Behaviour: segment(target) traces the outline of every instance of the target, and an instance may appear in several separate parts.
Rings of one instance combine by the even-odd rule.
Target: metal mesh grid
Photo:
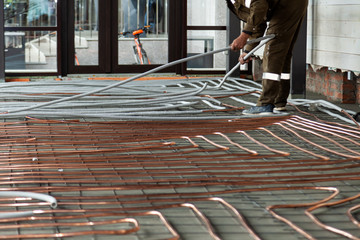
[[[233,118],[202,120],[197,119],[162,121],[108,121],[38,119],[29,117],[25,120],[7,120],[1,125],[0,154],[0,165],[1,191],[22,191],[46,194],[56,198],[58,207],[51,209],[48,203],[34,199],[14,197],[0,198],[0,213],[32,211],[31,216],[15,218],[8,217],[1,219],[0,239],[36,238],[109,239],[134,239],[279,239],[329,238],[336,239],[341,237],[356,239],[360,236],[358,223],[359,187],[360,132],[358,127],[318,119],[330,120],[327,114],[317,113],[316,117],[294,110],[291,115],[278,115],[262,118],[241,118],[237,108],[243,107],[232,96],[219,90],[222,103],[231,105]],[[200,116],[221,116],[226,114],[215,112],[202,112]],[[205,105],[200,103],[191,107],[202,109]],[[243,100],[250,100],[252,96],[246,96]]]

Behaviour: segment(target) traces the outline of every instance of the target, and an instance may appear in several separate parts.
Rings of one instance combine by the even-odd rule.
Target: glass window
[[[118,65],[135,64],[164,64],[168,62],[168,54],[167,9],[168,0],[118,0],[119,9],[118,14]]]
[[[75,49],[74,62],[76,66],[83,65],[99,65],[99,21],[98,17],[99,15],[99,0],[75,0],[74,3],[75,14],[74,29],[74,41]]]
[[[57,0],[4,0],[4,20],[5,34],[4,38],[5,50],[5,68],[6,72],[57,72],[57,34],[56,30],[57,22]],[[11,27],[10,31],[7,30]]]
[[[57,72],[57,39],[56,32],[46,31],[5,31],[5,69],[13,72],[17,70],[22,71],[27,70],[31,71],[36,70],[35,72],[43,71],[50,72]]]
[[[187,50],[188,56],[192,56],[198,54],[208,52],[217,49],[224,48],[226,45],[226,31],[214,30],[187,30]],[[203,68],[217,70],[224,70],[226,67],[226,55],[223,53],[219,53],[214,55],[208,55],[208,56],[192,60],[187,63],[188,70],[199,68]]]
[[[211,0],[187,0],[187,21],[188,29],[193,26],[192,30],[187,30],[187,53],[189,57],[197,54],[208,52],[217,49],[226,47],[226,18],[227,6],[225,1]],[[187,70],[195,70],[197,69],[202,70],[206,69],[217,70],[225,70],[226,66],[226,55],[223,53],[219,53],[214,55],[209,55],[205,57],[192,60],[187,63]],[[211,30],[212,26],[216,29]],[[204,27],[204,29],[200,28]]]
[[[56,10],[57,6],[57,0],[4,0],[4,8],[5,26],[21,27],[28,26],[34,27],[39,26],[56,26],[57,24]]]
[[[213,0],[187,0],[187,25],[190,26],[226,26],[226,12],[227,6],[225,1]]]

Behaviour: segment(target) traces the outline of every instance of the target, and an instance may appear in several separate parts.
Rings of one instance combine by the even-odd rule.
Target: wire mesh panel
[[[186,95],[201,87],[203,83],[198,81],[173,82],[160,90],[166,90],[167,96],[159,95],[159,86],[146,88],[147,92],[140,100],[137,93],[142,90],[132,86],[126,89],[128,95],[122,96],[120,90],[93,95],[73,103],[71,112],[66,104],[41,109],[45,112],[53,111],[55,115],[51,118],[39,118],[41,111],[31,110],[27,117],[20,119],[18,115],[3,113],[4,119],[0,127],[0,189],[0,239],[38,238],[89,239],[161,239],[276,239],[330,238],[346,237],[355,239],[359,237],[358,215],[359,203],[359,184],[360,132],[358,126],[337,121],[328,121],[329,117],[321,113],[312,115],[295,106],[290,114],[275,114],[270,117],[257,118],[239,117],[244,102],[254,98],[252,90],[245,95],[234,88],[214,91],[210,89],[197,99],[196,104],[177,106],[179,102],[183,103]],[[70,83],[67,89],[64,83],[57,93],[41,87],[34,89],[35,83],[20,87],[15,84],[3,88],[4,96],[8,96],[5,107],[18,108],[22,101],[31,99],[32,104],[54,99],[65,94],[73,94],[104,83],[85,83]],[[164,114],[164,119],[149,116],[145,119],[135,117],[148,115],[146,108],[160,107],[159,105],[176,106],[172,110],[157,110],[157,115]],[[115,120],[108,113],[114,109],[107,101],[124,103],[115,113],[125,118]],[[98,108],[103,110],[104,120],[89,119]],[[200,113],[188,112],[192,109],[208,110]],[[81,109],[86,117],[78,118]],[[131,121],[125,113],[131,113]]]

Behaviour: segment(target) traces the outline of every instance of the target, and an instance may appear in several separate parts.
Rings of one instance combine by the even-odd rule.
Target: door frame
[[[118,51],[118,34],[117,30],[118,18],[118,0],[112,0],[112,11],[111,15],[112,17],[110,26],[116,26],[116,28],[110,29],[111,33],[111,44],[112,50],[109,50],[113,53],[112,56],[112,62],[111,66],[112,68],[111,73],[141,73],[155,68],[161,65],[160,64],[142,65],[136,65],[132,64],[126,65],[118,65],[118,55],[116,54]],[[179,36],[184,36],[184,28],[173,28],[169,27],[168,32],[168,62],[172,62],[185,56],[182,52],[183,43],[182,45],[179,41]],[[184,1],[172,0],[168,0],[168,9],[167,9],[169,17],[168,20],[168,26],[184,26],[183,21],[185,19],[182,14],[184,9],[182,6],[186,6],[186,3]],[[158,72],[165,73],[181,73],[181,66],[177,65],[164,69]]]
[[[62,63],[62,75],[82,73],[138,73],[147,71],[159,66],[161,66],[156,64],[148,65],[118,65],[118,32],[117,28],[118,20],[118,0],[99,0],[104,4],[99,4],[99,65],[92,66],[76,66],[74,62],[74,54],[75,50],[74,35],[75,11],[74,4],[75,0],[69,0],[61,6],[65,9],[69,9],[69,11],[63,11],[62,17],[66,18],[66,22],[64,31],[65,33],[62,39],[62,43],[67,43],[63,48],[62,54],[65,56]],[[186,9],[186,1],[168,0],[168,5],[169,21],[168,26],[182,26],[168,29],[168,61],[170,62],[182,58],[186,56],[186,48],[184,48],[185,32],[185,25],[186,19],[183,17]],[[179,65],[170,67],[159,72],[167,72],[171,73],[184,74],[184,63]]]
[[[110,45],[105,43],[109,41],[109,34],[106,26],[109,26],[111,16],[108,14],[106,14],[106,10],[109,6],[110,2],[108,0],[104,1],[103,0],[101,5],[99,0],[98,16],[99,22],[98,44],[99,50],[98,49],[99,59],[99,65],[90,65],[76,66],[74,61],[75,47],[74,36],[75,38],[75,7],[74,9],[75,0],[70,0],[66,1],[68,5],[66,6],[69,11],[67,11],[66,20],[67,18],[66,39],[67,46],[66,51],[66,58],[67,72],[68,74],[81,73],[105,73],[110,72],[109,68],[109,64],[110,60],[106,55],[110,53]]]

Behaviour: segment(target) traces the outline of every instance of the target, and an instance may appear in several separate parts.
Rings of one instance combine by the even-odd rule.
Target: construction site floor
[[[221,78],[208,78],[167,79],[135,81],[124,84],[115,79],[90,80],[86,78],[57,81],[38,81],[23,83],[5,83],[0,86],[2,98],[1,112],[0,179],[0,239],[127,239],[131,240],[172,239],[194,240],[221,239],[227,240],[250,239],[278,240],[307,239],[360,239],[360,125],[354,118],[359,109],[358,105],[340,105],[316,99],[290,99],[286,112],[260,116],[245,116],[241,112],[255,103],[260,90],[259,84],[247,80],[231,78],[220,87]]]

